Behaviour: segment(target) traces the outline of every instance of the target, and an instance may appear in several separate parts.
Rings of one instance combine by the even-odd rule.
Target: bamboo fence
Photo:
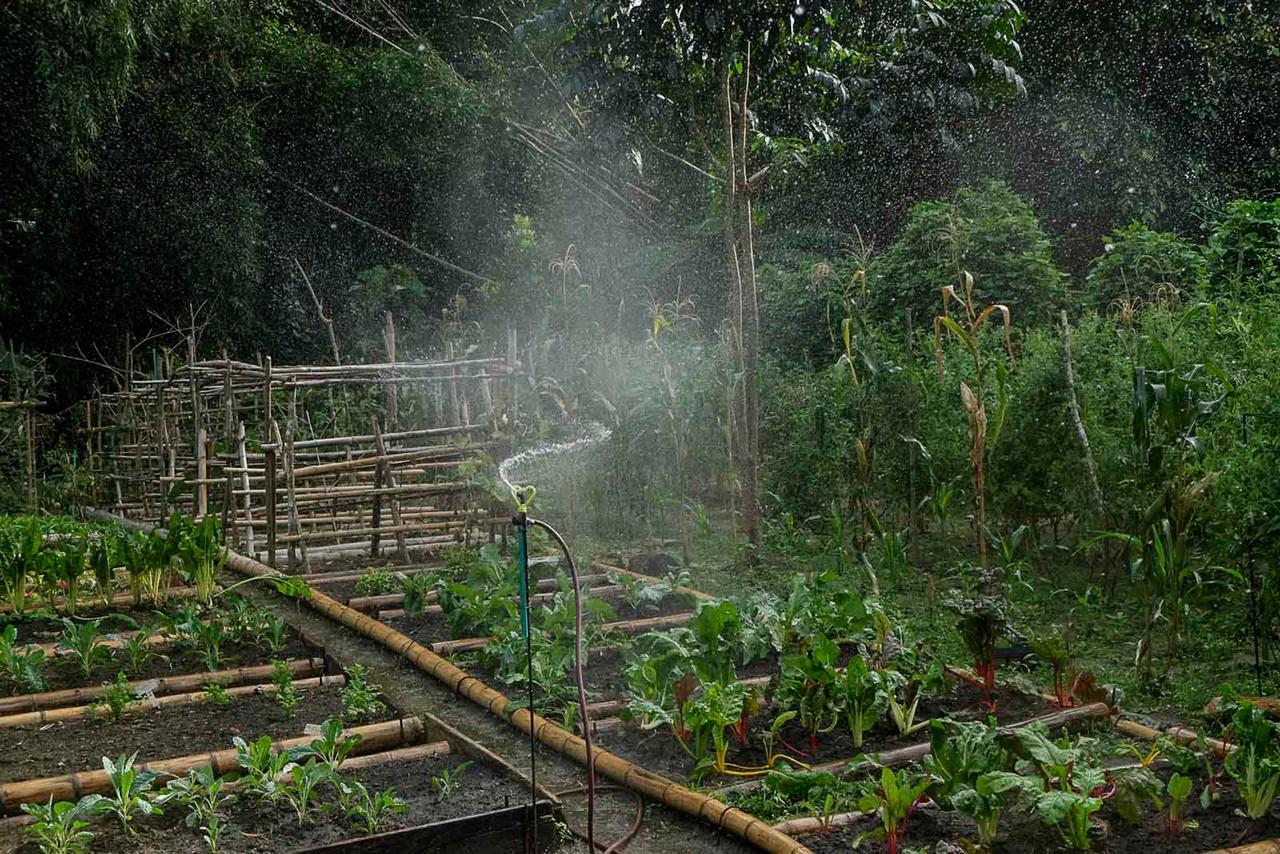
[[[389,318],[384,336],[385,361],[367,364],[276,365],[269,356],[250,363],[226,357],[201,361],[194,339],[188,339],[185,364],[177,364],[173,351],[154,352],[147,372],[129,359],[120,389],[101,393],[83,403],[85,462],[94,485],[90,503],[137,521],[163,525],[172,512],[220,516],[229,546],[291,572],[308,573],[311,563],[364,555],[406,563],[453,543],[494,535],[504,518],[488,494],[485,462],[510,451],[509,430],[519,419],[517,379],[522,376],[514,335],[503,357],[397,361],[394,325]]]

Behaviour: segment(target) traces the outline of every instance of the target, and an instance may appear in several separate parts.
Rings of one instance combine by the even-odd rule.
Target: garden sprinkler
[[[528,710],[530,717],[530,760],[531,806],[530,819],[533,825],[532,849],[536,850],[538,829],[537,812],[536,731],[533,721],[534,707],[533,690],[532,649],[529,608],[530,604],[528,574],[528,509],[536,493],[536,488],[529,486],[521,488],[512,487],[512,494],[516,509],[512,521],[517,533],[517,564],[519,576],[519,600],[520,628],[526,647],[526,682]]]
[[[530,525],[541,528],[548,533],[561,549],[568,567],[575,598],[575,680],[578,696],[578,708],[585,748],[587,771],[587,840],[589,852],[596,849],[594,837],[594,813],[595,785],[594,756],[584,683],[582,638],[583,632],[582,590],[575,561],[565,540],[556,529],[544,521],[530,518],[527,513],[537,492],[533,486],[511,487],[516,512],[512,520],[517,530],[517,561],[519,572],[521,629],[526,644],[527,668],[526,677],[528,710],[530,719],[530,751],[531,783],[536,806],[536,767],[534,763],[537,727],[534,718],[532,655],[527,534]]]

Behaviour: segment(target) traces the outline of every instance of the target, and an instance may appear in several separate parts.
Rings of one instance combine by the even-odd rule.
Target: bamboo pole
[[[0,808],[11,813],[22,803],[74,800],[88,794],[102,793],[111,791],[111,782],[104,770],[91,770],[0,785]],[[423,733],[423,724],[417,717],[346,729],[342,735],[360,735],[360,740],[353,749],[354,754],[371,753],[417,740]],[[154,771],[169,775],[181,776],[203,767],[211,767],[218,776],[238,770],[237,754],[234,749],[221,750],[150,762],[141,762],[134,766],[141,772]],[[273,742],[273,750],[277,753],[310,744],[315,736],[302,736]]]
[[[1184,745],[1195,746],[1199,744],[1201,736],[1194,731],[1178,726],[1172,726],[1162,731],[1138,723],[1127,719],[1119,719],[1115,725],[1117,731],[1128,736],[1153,741],[1162,736]],[[1224,757],[1235,749],[1233,745],[1221,740],[1205,737],[1204,744],[1220,758]]]
[[[865,813],[855,811],[837,814],[823,818],[811,816],[795,818],[779,822],[773,825],[774,829],[789,836],[795,836],[818,832],[823,832],[850,826],[866,817]]]
[[[101,707],[100,703],[47,709],[0,717],[0,729],[82,721],[96,718]],[[124,710],[124,714],[135,714],[172,706],[194,705],[211,701],[216,695],[206,690],[192,692],[140,697]],[[280,689],[274,682],[223,687],[227,696],[235,697],[253,695],[276,695]],[[300,691],[315,687],[342,687],[346,681],[343,675],[323,675],[292,681],[291,686]]]
[[[269,664],[142,680],[134,680],[126,683],[130,693],[136,694],[143,689],[156,696],[189,692],[209,684],[229,686],[260,682],[274,674],[274,665]],[[7,714],[83,704],[100,699],[113,684],[72,688],[17,696],[0,698],[0,714]],[[289,672],[295,677],[316,675],[323,672],[325,664],[322,658],[308,658],[288,661]]]
[[[1228,848],[1216,849],[1206,854],[1280,854],[1280,837],[1246,844]]]
[[[244,548],[248,554],[256,554],[254,527],[252,513],[252,500],[248,492],[250,487],[248,474],[247,470],[241,474],[241,486],[244,493],[242,504],[244,519]],[[238,422],[236,443],[238,459],[242,468],[247,468],[246,429],[243,421]],[[236,524],[233,516],[233,525]]]

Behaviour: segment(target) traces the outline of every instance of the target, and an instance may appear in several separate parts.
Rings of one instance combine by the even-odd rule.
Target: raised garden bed
[[[361,782],[373,793],[391,788],[407,805],[407,812],[390,816],[380,830],[389,831],[501,809],[528,802],[527,786],[495,770],[452,754],[392,763],[346,773],[342,776]],[[293,851],[363,838],[336,809],[326,809],[328,798],[323,792],[318,798],[320,805],[307,823],[300,825],[295,810],[287,802],[265,803],[246,797],[227,807],[218,850],[229,852],[266,852]],[[208,850],[199,833],[186,827],[180,809],[167,810],[165,816],[140,822],[133,837],[108,817],[95,824],[94,851],[183,852],[194,854]],[[23,838],[22,829],[0,831],[0,849],[35,854],[39,848]],[[442,798],[438,780],[453,779],[456,786]]]

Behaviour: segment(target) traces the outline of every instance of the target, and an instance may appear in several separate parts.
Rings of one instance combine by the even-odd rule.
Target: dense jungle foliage
[[[833,565],[866,583],[902,586],[905,610],[933,614],[936,580],[957,584],[972,563],[1000,566],[1021,618],[1096,636],[1099,667],[1158,694],[1166,661],[1204,667],[1195,679],[1246,678],[1251,572],[1270,657],[1280,645],[1280,480],[1280,199],[1280,13],[1268,3],[999,0],[873,0],[819,4],[587,0],[485,0],[458,4],[396,0],[93,0],[13,0],[0,13],[0,337],[1,399],[37,401],[46,497],[75,480],[75,402],[95,388],[115,388],[127,352],[141,361],[195,316],[204,352],[325,363],[332,355],[314,300],[331,313],[343,359],[379,359],[383,310],[396,314],[403,358],[461,350],[503,354],[513,327],[530,377],[520,444],[581,431],[595,421],[612,431],[603,447],[539,474],[547,506],[587,542],[674,539],[672,550],[716,569],[706,585],[742,583],[725,565]],[[25,503],[22,418],[0,409],[0,504]],[[1108,623],[1101,601],[1126,602]]]

